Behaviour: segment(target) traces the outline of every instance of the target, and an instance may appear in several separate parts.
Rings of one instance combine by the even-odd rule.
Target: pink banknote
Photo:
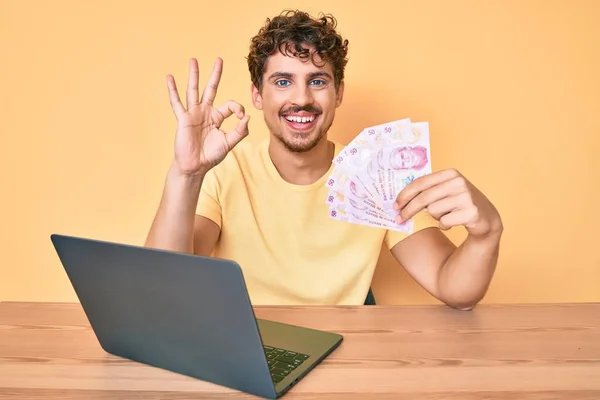
[[[429,127],[427,122],[412,122],[407,118],[367,128],[351,141],[333,160],[335,166],[326,184],[329,190],[326,202],[330,208],[330,217],[348,222],[411,233],[415,227],[413,221],[409,220],[399,224],[395,222],[398,212],[392,207],[401,190],[418,177],[431,173],[431,158],[429,140]]]

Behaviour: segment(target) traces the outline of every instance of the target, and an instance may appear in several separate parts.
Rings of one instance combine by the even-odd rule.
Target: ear
[[[260,91],[252,82],[251,86],[251,90],[252,100],[253,104],[257,109],[262,110],[262,97],[260,93]]]
[[[336,108],[340,106],[341,105],[343,100],[344,88],[345,84],[343,80],[340,84],[336,93]]]

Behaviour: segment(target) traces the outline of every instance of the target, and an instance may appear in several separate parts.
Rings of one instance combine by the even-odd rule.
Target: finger
[[[230,100],[218,107],[217,110],[221,115],[223,119],[225,119],[234,114],[241,119],[245,116],[245,110],[243,106],[239,103]]]
[[[226,135],[230,150],[249,134],[248,125],[250,117],[249,115],[245,115],[238,123],[234,129]]]
[[[468,210],[460,209],[449,213],[441,217],[439,221],[439,226],[441,230],[448,230],[455,226],[461,226],[469,223],[471,216],[471,212]]]
[[[181,116],[185,111],[185,110],[179,96],[174,78],[172,75],[167,75],[167,85],[169,93],[170,102],[172,109],[174,113],[177,117]]]
[[[198,63],[196,59],[192,58],[189,63],[189,71],[187,91],[186,98],[187,108],[189,109],[190,107],[199,103],[199,88],[198,90],[199,72]]]
[[[448,169],[419,177],[407,185],[398,195],[394,207],[397,210],[403,209],[410,201],[422,192],[427,190],[432,187],[454,178],[461,176],[456,170]]]
[[[461,192],[461,194],[449,196],[432,203],[426,208],[428,213],[435,219],[439,221],[441,217],[449,213],[460,209],[461,205],[464,204],[464,200],[465,194]]]
[[[213,104],[221,77],[222,71],[223,63],[221,58],[217,58],[217,60],[215,61],[211,75],[204,89],[201,101],[202,103]]]
[[[445,181],[444,181],[419,193],[407,203],[404,207],[400,209],[399,219],[405,221],[409,219],[432,204],[442,199],[465,192],[464,186],[460,177]]]

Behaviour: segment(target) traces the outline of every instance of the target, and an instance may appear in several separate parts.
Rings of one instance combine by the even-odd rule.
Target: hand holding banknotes
[[[204,173],[222,161],[228,152],[248,134],[248,126],[249,116],[245,115],[245,111],[242,105],[233,101],[229,101],[216,108],[213,105],[222,72],[222,59],[217,59],[214,65],[212,73],[200,99],[198,86],[199,76],[197,59],[190,59],[189,74],[185,108],[181,102],[173,76],[167,75],[167,82],[172,109],[177,119],[177,129],[175,141],[175,160],[180,172],[186,175],[194,175]],[[234,114],[240,119],[235,129],[228,133],[223,132],[220,127],[224,120]]]
[[[501,220],[498,212],[491,202],[478,189],[456,170],[452,169],[447,169],[417,178],[406,186],[398,195],[394,208],[399,211],[397,222],[410,219],[423,210],[427,210],[432,217],[439,221],[439,225],[442,230],[447,230],[455,226],[464,226],[470,235],[477,237],[484,237],[499,231],[501,227]]]
[[[408,118],[366,128],[340,152],[334,160],[335,167],[326,184],[329,190],[326,202],[329,206],[329,214],[331,218],[353,223],[412,233],[414,229],[413,216],[425,210],[440,223],[440,228],[446,230],[454,226],[463,225],[472,236],[484,236],[501,228],[500,218],[497,211],[487,198],[456,170],[446,170],[432,173],[429,137],[429,126],[427,122],[413,122]]]
[[[398,193],[411,182],[419,177],[431,173],[431,164],[428,122],[411,122],[409,118],[366,128],[339,153],[333,161],[335,166],[326,184],[329,190],[326,201],[329,206],[329,214],[331,218],[352,223],[412,233],[415,224],[409,218],[398,223],[397,219],[399,212],[394,206]]]

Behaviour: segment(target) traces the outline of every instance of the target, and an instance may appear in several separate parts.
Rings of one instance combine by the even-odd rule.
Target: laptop
[[[240,266],[234,261],[57,234],[51,234],[51,240],[100,345],[107,353],[265,398],[279,398],[312,370],[341,344],[343,336],[336,333],[256,318],[251,303]]]

